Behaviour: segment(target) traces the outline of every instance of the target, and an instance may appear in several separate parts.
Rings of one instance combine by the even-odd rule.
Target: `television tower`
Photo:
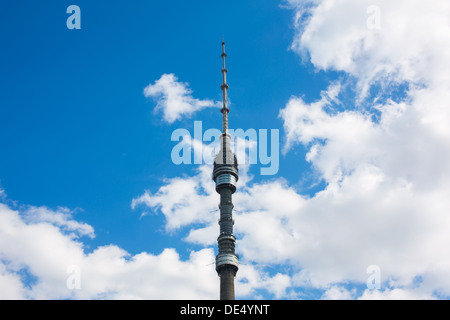
[[[228,133],[228,114],[230,110],[227,106],[227,91],[229,87],[226,81],[227,70],[225,64],[225,59],[227,56],[225,52],[225,42],[222,42],[222,51],[223,66],[222,71],[223,82],[221,86],[223,94],[223,106],[221,110],[222,116],[222,133],[220,137],[221,143],[219,153],[215,156],[214,167],[212,177],[216,185],[216,192],[220,194],[220,202],[219,206],[220,214],[219,224],[220,228],[220,234],[218,238],[218,253],[216,257],[216,270],[220,278],[220,300],[234,300],[235,296],[234,289],[234,279],[238,269],[238,257],[235,253],[235,246],[236,238],[233,234],[233,227],[234,221],[232,217],[233,206],[232,199],[232,195],[236,190],[236,183],[238,180],[238,165],[236,157],[231,150],[230,143],[231,136]]]

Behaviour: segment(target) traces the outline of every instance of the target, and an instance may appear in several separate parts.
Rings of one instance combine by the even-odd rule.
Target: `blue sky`
[[[221,40],[226,41],[231,128],[280,130],[279,170],[275,176],[261,176],[259,163],[243,169],[240,188],[235,196],[237,248],[242,264],[237,280],[237,298],[272,299],[444,298],[450,296],[446,267],[450,258],[440,250],[450,241],[445,213],[450,204],[446,198],[449,184],[447,110],[449,79],[443,71],[447,61],[449,7],[443,0],[426,7],[418,1],[400,1],[397,7],[386,1],[226,1],[148,1],[120,2],[80,0],[76,2],[3,1],[0,5],[0,141],[0,212],[5,220],[0,235],[0,268],[1,298],[184,298],[215,299],[219,281],[212,265],[216,244],[218,195],[214,193],[208,165],[176,165],[171,161],[172,132],[181,127],[193,133],[194,121],[202,121],[203,129],[220,128],[221,114],[216,107],[205,107],[170,122],[163,115],[179,102],[221,101]],[[177,271],[188,267],[205,280],[193,285],[164,272],[170,262]],[[74,4],[81,8],[81,30],[66,28],[67,6]],[[81,266],[81,288],[74,291],[65,287],[69,265]],[[373,264],[381,268],[381,286],[376,290],[367,289],[367,268]],[[164,85],[159,95],[144,95],[144,88],[155,87],[165,75],[174,75],[174,83]],[[141,275],[146,288],[121,286],[133,273]],[[41,228],[50,230],[38,250],[25,234],[41,235]],[[110,276],[87,285],[84,279],[97,278],[112,264]],[[175,87],[185,90],[172,104],[167,102]],[[58,262],[53,273],[40,271],[54,259]],[[46,252],[66,248],[66,254],[50,258]],[[170,288],[158,295],[152,289],[162,285]],[[160,274],[160,279],[145,278],[149,272]],[[33,251],[34,261],[24,257]],[[170,287],[178,291],[172,297]]]

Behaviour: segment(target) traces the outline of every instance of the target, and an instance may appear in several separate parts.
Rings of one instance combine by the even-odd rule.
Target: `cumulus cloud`
[[[175,249],[165,249],[158,255],[143,252],[132,256],[116,245],[100,246],[88,254],[85,250],[84,245],[67,232],[67,228],[74,232],[74,228],[91,231],[87,226],[68,219],[66,215],[62,217],[60,212],[46,208],[35,217],[36,213],[17,211],[0,202],[0,298],[5,299],[211,299],[217,298],[218,290],[217,274],[210,262],[214,260],[213,249],[205,249],[192,252],[188,260],[182,261]],[[71,285],[73,278],[79,276],[79,287]],[[39,211],[39,208],[32,208],[32,211]],[[29,219],[30,214],[34,215],[33,219]]]
[[[36,223],[48,223],[56,226],[65,231],[73,237],[84,236],[94,237],[94,230],[91,226],[86,223],[81,223],[73,219],[73,211],[67,208],[63,207],[59,207],[55,210],[52,210],[46,207],[25,206],[22,210],[23,217],[27,222]]]
[[[177,77],[173,74],[164,74],[154,83],[148,85],[144,90],[145,97],[150,97],[158,101],[154,111],[162,111],[164,120],[170,123],[180,120],[183,116],[188,116],[197,111],[209,107],[219,107],[221,102],[215,102],[211,100],[200,100],[192,97],[192,91],[187,83],[179,82]]]
[[[165,185],[160,188],[157,193],[153,194],[147,191],[142,195],[132,200],[132,209],[136,208],[140,205],[144,205],[153,209],[159,209],[164,214],[166,221],[166,228],[168,231],[173,230],[195,223],[200,223],[211,222],[214,216],[211,212],[217,209],[217,194],[215,194],[215,188],[214,183],[211,179],[211,173],[206,166],[199,167],[199,173],[193,177],[175,178],[167,180]]]
[[[234,195],[237,247],[242,265],[237,277],[237,295],[257,297],[259,290],[267,290],[277,298],[302,296],[301,292],[310,288],[321,291],[322,299],[430,299],[450,296],[450,198],[450,107],[449,57],[450,53],[450,4],[443,0],[427,3],[415,0],[384,1],[348,0],[339,1],[323,0],[305,1],[289,0],[295,15],[296,34],[291,48],[319,70],[336,70],[346,75],[340,80],[329,84],[317,101],[309,102],[294,95],[279,112],[286,135],[285,155],[289,156],[292,149],[301,144],[307,149],[306,158],[325,183],[324,189],[309,197],[301,195],[282,178],[255,183],[249,176],[239,181],[239,188]],[[74,221],[71,210],[29,207],[18,211],[0,203],[0,298],[215,298],[218,291],[217,275],[212,264],[214,253],[210,248],[192,252],[188,260],[182,261],[174,249],[165,249],[158,256],[146,252],[132,256],[115,245],[98,247],[88,254],[78,237],[95,235],[93,229],[86,224]],[[189,233],[185,240],[208,247],[214,244],[217,234],[218,196],[214,191],[210,166],[200,166],[195,175],[169,179],[154,193],[147,191],[132,201],[132,207],[144,206],[164,213],[167,231],[189,227]],[[174,75],[166,74],[143,91],[146,96],[158,99],[157,110],[161,110],[166,121],[173,122],[204,107],[215,106],[215,102],[193,98],[187,84],[180,83]],[[358,290],[367,282],[369,265],[377,265],[381,273],[380,290]],[[68,267],[74,265],[81,269],[81,289],[67,289]],[[380,27],[368,28],[368,19],[375,19],[369,6],[378,6]],[[285,266],[282,271],[272,276],[264,267]],[[353,83],[357,84],[350,99],[346,94]],[[26,287],[24,277],[36,280]],[[395,94],[392,88],[404,88]]]
[[[357,299],[364,300],[431,300],[436,298],[422,292],[422,290],[415,288],[406,289],[400,288],[396,288],[394,289],[387,289],[383,291],[377,290],[365,290],[362,295]]]
[[[165,248],[157,255],[145,252],[133,255],[113,244],[98,247],[88,251],[80,240],[82,236],[93,236],[93,229],[89,225],[80,223],[72,219],[68,209],[60,208],[56,209],[22,206],[17,211],[5,203],[0,203],[0,299],[218,299],[219,291],[219,283],[217,274],[212,263],[215,259],[213,248],[206,248],[191,252],[187,260],[182,260],[174,248]],[[263,289],[273,293],[277,297],[282,297],[290,282],[290,277],[280,274],[271,275],[251,265],[245,265],[236,280],[239,284],[237,294],[242,297],[252,297],[258,289]],[[81,232],[75,237],[76,232]]]
[[[378,81],[392,85],[397,82],[408,81],[412,83],[430,84],[449,79],[448,73],[443,72],[442,66],[448,64],[449,42],[448,21],[450,17],[448,1],[438,0],[428,3],[418,0],[400,0],[396,1],[382,0],[345,0],[337,2],[332,0],[313,0],[309,1],[289,0],[288,3],[294,8],[296,15],[295,23],[297,32],[291,47],[310,61],[317,69],[342,71],[357,78],[361,96],[367,94],[371,84]]]
[[[291,0],[291,8],[295,13],[296,34],[291,48],[319,70],[335,70],[345,74],[340,80],[329,84],[317,101],[309,102],[293,95],[280,113],[286,135],[285,155],[300,143],[308,149],[305,157],[323,180],[326,187],[309,198],[299,194],[281,179],[262,183],[242,182],[234,196],[237,243],[237,249],[242,261],[251,265],[272,266],[282,264],[292,267],[291,271],[279,276],[277,296],[294,296],[304,288],[321,289],[323,299],[368,299],[437,298],[450,296],[450,255],[447,249],[450,244],[450,201],[448,197],[450,193],[450,110],[448,106],[450,87],[449,69],[450,31],[450,3],[439,0],[429,3],[418,1],[364,1],[356,0],[334,1],[329,0],[303,1]],[[203,223],[191,228],[187,241],[210,245],[216,224],[197,211],[189,220]],[[379,266],[381,273],[381,290],[356,291],[350,283],[364,286],[369,276],[366,271],[370,265]],[[197,207],[187,200],[176,204],[188,213]],[[164,188],[174,188],[181,180],[169,180],[156,194],[164,194]],[[153,208],[165,205],[155,195],[146,203]],[[198,181],[210,175],[201,175],[177,179]],[[213,204],[214,200],[197,191],[195,197],[202,196]],[[370,25],[374,19],[380,19],[379,24]]]
[[[321,239],[317,252],[321,257],[303,260],[303,270],[295,276],[297,283],[319,286],[351,280],[362,281],[364,267],[374,263],[379,265],[386,279],[395,279],[383,293],[366,292],[363,296],[381,298],[409,296],[431,298],[436,291],[449,296],[448,275],[440,266],[449,264],[450,256],[444,252],[450,241],[448,236],[450,225],[447,217],[450,207],[448,197],[450,182],[450,132],[445,124],[450,121],[448,104],[450,83],[447,71],[450,66],[447,58],[450,46],[449,5],[448,1],[435,1],[429,4],[418,1],[310,1],[308,8],[296,1],[290,1],[295,7],[298,31],[291,47],[305,58],[305,53],[317,69],[343,71],[357,82],[356,99],[353,105],[338,106],[335,100],[328,97],[344,95],[332,83],[317,102],[309,103],[294,96],[280,112],[287,138],[285,152],[298,142],[309,148],[306,157],[327,183],[327,187],[309,200],[302,211],[307,219],[298,221],[314,226],[317,233],[308,240]],[[374,5],[379,9],[380,28],[368,28],[368,8]],[[393,94],[389,87],[407,87],[402,93]],[[418,284],[414,282],[418,276],[423,280]],[[365,99],[361,109],[361,98]]]
[[[338,286],[332,286],[325,291],[321,297],[322,300],[350,300],[354,299],[355,293],[356,290],[348,290],[347,288]]]
[[[248,265],[241,265],[236,278],[237,282],[236,289],[236,296],[244,298],[249,297],[261,298],[258,294],[258,290],[266,290],[271,293],[272,293],[275,299],[279,299],[285,297],[288,289],[291,284],[291,279],[286,275],[278,273],[271,277],[267,272],[262,271],[254,266],[246,264]]]

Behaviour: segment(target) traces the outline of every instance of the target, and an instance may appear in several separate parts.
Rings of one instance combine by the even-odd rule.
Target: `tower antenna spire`
[[[234,300],[235,296],[234,289],[234,278],[238,270],[238,257],[235,253],[235,246],[236,238],[233,234],[233,229],[234,221],[232,217],[233,208],[232,195],[236,190],[236,184],[238,180],[238,165],[236,157],[231,150],[230,143],[230,136],[228,133],[228,116],[229,110],[227,104],[227,91],[229,87],[226,81],[227,69],[225,64],[225,60],[227,56],[225,52],[225,42],[222,40],[222,52],[223,66],[221,71],[223,80],[221,86],[223,95],[222,120],[221,148],[215,158],[212,178],[215,182],[216,186],[216,192],[220,194],[220,202],[219,206],[220,214],[219,224],[220,228],[220,234],[217,240],[219,252],[216,257],[216,270],[220,278],[220,300]]]
[[[225,52],[225,43],[226,42],[222,41],[222,52],[221,56],[223,60],[223,66],[221,71],[222,73],[222,77],[223,81],[221,87],[223,95],[223,106],[221,110],[222,114],[223,114],[222,119],[222,130],[223,134],[226,134],[228,130],[228,115],[229,111],[227,97],[227,91],[229,88],[228,83],[227,85],[226,77],[228,70],[226,66],[225,60],[227,56]]]

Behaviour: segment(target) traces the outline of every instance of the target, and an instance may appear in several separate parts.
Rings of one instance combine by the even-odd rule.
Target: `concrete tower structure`
[[[238,180],[238,166],[236,157],[231,150],[230,143],[231,136],[228,133],[228,114],[230,110],[227,105],[227,91],[229,87],[226,81],[227,70],[225,64],[226,53],[225,52],[225,43],[221,42],[223,51],[221,56],[223,60],[223,66],[222,71],[223,81],[221,88],[223,93],[222,122],[221,146],[218,154],[216,155],[212,177],[216,185],[216,190],[220,195],[220,202],[219,206],[220,214],[219,224],[220,228],[220,234],[218,238],[218,253],[216,257],[216,270],[220,278],[220,300],[234,300],[235,296],[234,291],[234,279],[238,269],[238,257],[235,253],[235,245],[236,239],[233,233],[233,227],[234,221],[232,215],[233,210],[232,195],[236,190],[236,183]]]

